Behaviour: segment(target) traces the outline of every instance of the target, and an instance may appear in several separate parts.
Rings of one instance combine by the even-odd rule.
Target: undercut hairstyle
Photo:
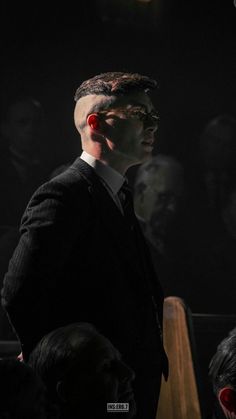
[[[89,323],[84,323],[74,323],[54,330],[42,338],[30,355],[28,363],[42,380],[46,386],[50,399],[55,402],[57,398],[56,386],[58,381],[62,380],[72,369],[76,360],[78,359],[85,346],[95,337],[99,335],[99,334],[95,327]]]
[[[153,79],[149,78],[148,76],[144,76],[137,73],[113,72],[107,72],[95,76],[83,82],[77,89],[74,98],[76,102],[81,98],[85,96],[94,94],[97,95],[113,96],[114,95],[119,96],[136,91],[143,91],[147,92],[156,88],[158,83]]]
[[[223,341],[218,345],[217,350],[215,354],[212,358],[209,365],[209,376],[213,386],[213,390],[216,396],[218,391],[227,386],[231,386],[236,392],[236,329],[235,327]]]

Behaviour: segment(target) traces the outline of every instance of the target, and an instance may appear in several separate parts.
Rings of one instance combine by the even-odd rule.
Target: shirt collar
[[[119,173],[108,165],[96,159],[91,155],[84,151],[83,151],[80,157],[80,158],[92,167],[95,171],[98,176],[102,178],[104,182],[108,185],[114,194],[116,195],[122,186],[125,181],[125,177],[124,177]]]

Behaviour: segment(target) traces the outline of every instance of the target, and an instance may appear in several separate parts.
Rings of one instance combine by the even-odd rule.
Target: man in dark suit
[[[145,241],[128,198],[124,174],[130,166],[143,162],[151,155],[157,123],[157,116],[147,92],[156,86],[156,82],[150,78],[136,74],[115,72],[102,74],[83,82],[76,92],[75,124],[81,136],[83,153],[67,170],[38,189],[33,196],[22,219],[21,238],[9,266],[2,292],[2,302],[21,341],[23,354],[26,359],[41,337],[55,328],[79,321],[90,322],[116,346],[121,353],[125,362],[134,369],[136,376],[134,387],[139,418],[155,418],[162,371],[167,376],[167,360],[163,349],[161,332],[162,320],[163,294],[152,265]]]

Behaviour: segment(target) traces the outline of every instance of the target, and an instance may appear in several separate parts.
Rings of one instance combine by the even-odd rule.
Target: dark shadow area
[[[80,4],[77,10],[59,4],[51,11],[42,3],[38,6],[29,9],[22,5],[12,7],[10,2],[3,4],[4,24],[2,28],[2,66],[1,89],[3,102],[11,90],[26,89],[37,96],[44,105],[51,123],[51,149],[54,150],[51,167],[77,154],[78,146],[77,136],[73,124],[73,99],[74,91],[81,81],[99,72],[115,70],[134,71],[145,73],[160,80],[160,89],[155,98],[160,109],[161,119],[156,152],[169,153],[180,159],[187,168],[194,170],[195,143],[203,125],[212,117],[220,113],[228,113],[235,114],[235,74],[236,66],[234,50],[235,40],[235,20],[236,10],[232,2],[215,1],[201,2],[162,2],[162,8],[154,10],[156,19],[150,17],[147,10],[140,15],[140,10],[135,8],[135,2],[128,2],[120,10],[115,2],[110,2],[110,7],[106,7],[106,1],[90,1]]]

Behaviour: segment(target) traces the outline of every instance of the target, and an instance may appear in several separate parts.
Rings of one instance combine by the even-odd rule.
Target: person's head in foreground
[[[150,98],[148,93],[157,86],[156,81],[146,76],[134,73],[112,72],[108,72],[96,76],[83,82],[78,88],[75,95],[76,104],[74,114],[75,125],[81,136],[82,146],[83,150],[90,154],[97,159],[109,165],[122,174],[131,166],[141,163],[151,156],[154,143],[154,135],[157,129],[158,116]]]
[[[16,359],[0,359],[0,419],[46,419],[46,406],[45,389],[43,384],[40,379],[30,367]]]
[[[118,412],[120,418],[125,414],[125,418],[129,419],[133,417],[136,409],[132,387],[132,381],[134,378],[134,372],[122,361],[119,353],[114,347],[109,340],[99,333],[92,325],[85,323],[75,323],[55,330],[43,337],[29,357],[29,363],[42,379],[45,384],[48,391],[49,400],[59,406],[62,418],[76,418],[80,419],[89,418],[103,418],[107,415],[114,417],[114,412],[107,411],[107,403],[128,403],[129,411],[122,414]]]
[[[209,376],[211,380],[213,388],[213,391],[218,401],[218,405],[220,406],[219,412],[215,417],[224,418],[224,417],[232,419],[236,418],[236,328],[234,328],[224,340],[218,345],[217,350],[215,354],[211,360],[209,367]]]

